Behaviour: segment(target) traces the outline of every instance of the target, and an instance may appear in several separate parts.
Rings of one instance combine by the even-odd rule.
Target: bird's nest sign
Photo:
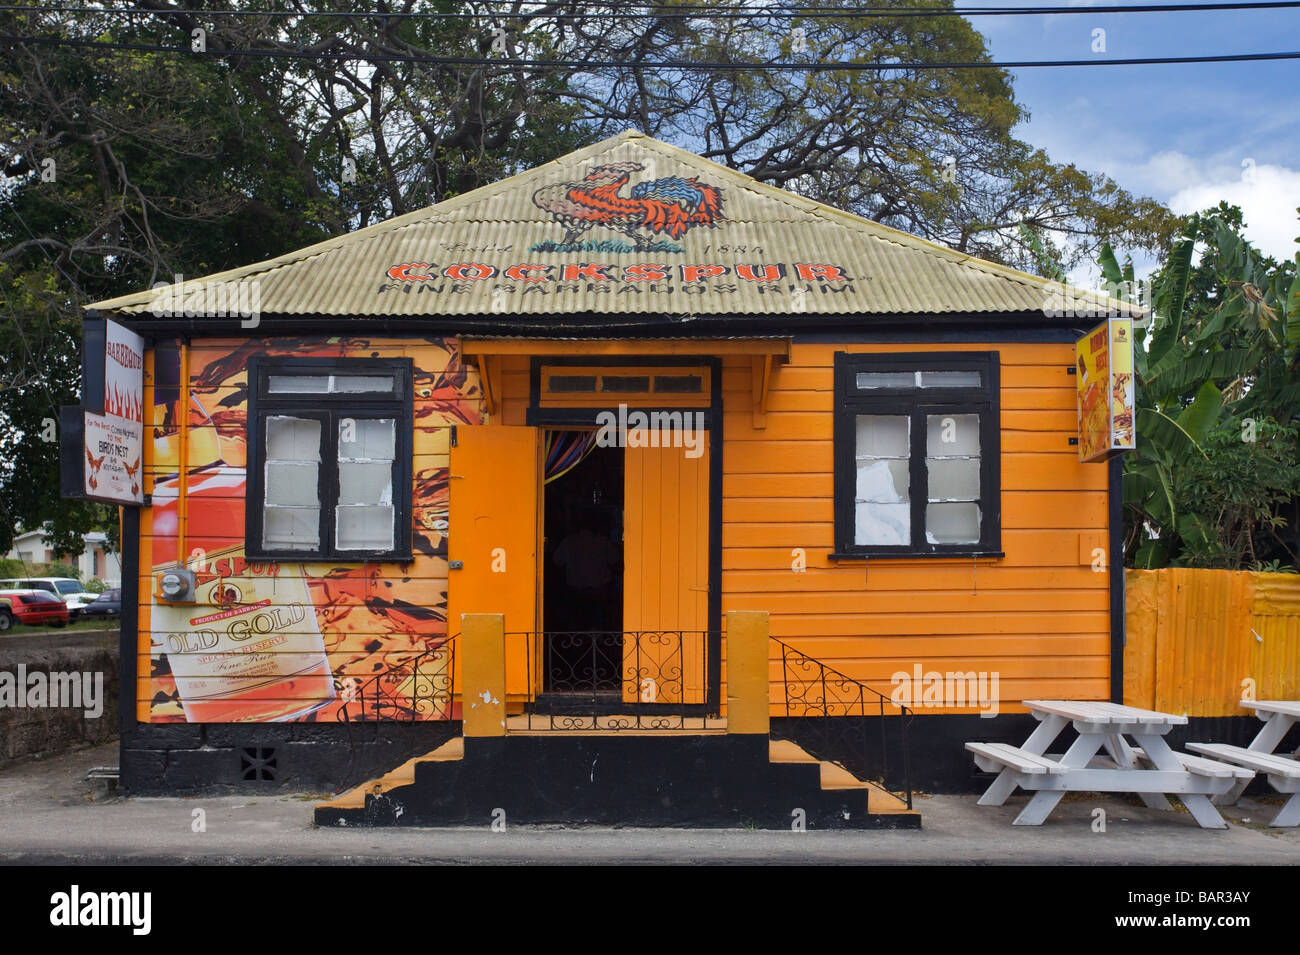
[[[83,405],[62,409],[63,419],[61,484],[63,495],[119,504],[134,505],[144,504],[142,471],[144,388],[143,378],[144,346],[143,338],[111,320],[100,323],[88,322],[83,347]],[[97,346],[102,341],[102,359]],[[102,360],[102,375],[96,367]]]

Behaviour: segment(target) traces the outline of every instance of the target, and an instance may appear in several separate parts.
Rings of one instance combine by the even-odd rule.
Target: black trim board
[[[124,598],[121,605],[119,640],[119,711],[120,755],[137,723],[136,706],[138,662],[139,606],[139,586],[141,571],[140,548],[141,508],[127,507],[122,511],[121,544],[122,588]]]
[[[1126,640],[1126,588],[1123,543],[1122,456],[1116,455],[1108,461],[1108,560],[1110,599],[1110,682],[1112,702],[1124,703],[1124,656]]]
[[[164,336],[261,338],[318,334],[405,336],[426,334],[598,339],[607,338],[710,338],[747,336],[826,336],[829,340],[1004,341],[1074,341],[1106,315],[1050,319],[1040,311],[984,312],[801,315],[795,323],[789,313],[701,315],[654,313],[633,316],[604,313],[523,316],[509,318],[464,315],[355,317],[326,314],[264,315],[256,326],[248,328],[237,318],[154,318],[146,314],[111,314],[112,319],[145,336]],[[100,315],[89,309],[87,317]]]

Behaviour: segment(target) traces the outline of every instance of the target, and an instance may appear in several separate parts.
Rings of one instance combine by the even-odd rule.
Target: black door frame
[[[720,714],[721,654],[721,558],[723,414],[721,359],[712,355],[666,356],[652,354],[639,356],[531,356],[530,361],[530,388],[525,423],[530,426],[547,428],[568,427],[599,427],[598,415],[610,408],[580,408],[540,407],[541,373],[542,366],[571,365],[620,367],[625,366],[704,366],[710,369],[710,393],[708,406],[674,407],[637,406],[637,411],[698,412],[703,414],[704,428],[710,432],[709,464],[708,575],[707,613],[708,672],[705,709],[710,714]]]

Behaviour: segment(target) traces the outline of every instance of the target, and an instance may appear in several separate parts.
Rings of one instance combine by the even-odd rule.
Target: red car
[[[0,590],[0,631],[7,631],[16,623],[35,626],[42,625],[65,626],[69,619],[69,612],[66,604],[60,599],[52,594],[38,590]]]

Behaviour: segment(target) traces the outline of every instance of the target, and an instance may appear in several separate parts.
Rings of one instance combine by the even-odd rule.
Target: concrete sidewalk
[[[229,863],[394,863],[506,864],[641,863],[1004,864],[1293,865],[1300,861],[1300,831],[1269,829],[1266,824],[1281,803],[1281,797],[1248,800],[1223,812],[1231,822],[1228,831],[1202,831],[1186,812],[1158,813],[1124,797],[1067,797],[1042,827],[1013,827],[1011,823],[1028,796],[1015,795],[1005,807],[978,807],[975,795],[918,797],[916,805],[923,815],[923,831],[805,832],[529,827],[492,832],[486,818],[482,827],[445,829],[318,829],[312,825],[312,806],[327,794],[130,799],[106,798],[82,778],[91,766],[117,764],[116,744],[46,760],[23,763],[0,772],[0,862],[90,864],[196,862]],[[1106,811],[1106,832],[1092,832],[1093,809]],[[200,817],[206,831],[195,831]]]

